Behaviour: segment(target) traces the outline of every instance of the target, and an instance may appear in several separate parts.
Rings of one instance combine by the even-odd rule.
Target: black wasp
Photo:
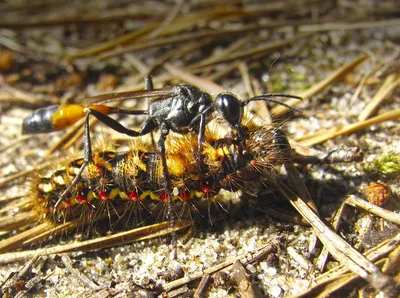
[[[192,131],[198,132],[198,152],[200,167],[202,162],[201,154],[205,133],[205,127],[213,112],[217,112],[226,120],[233,131],[238,143],[244,142],[241,124],[245,106],[254,101],[260,101],[271,102],[282,105],[291,110],[299,111],[273,98],[280,97],[302,99],[296,96],[274,93],[260,95],[241,101],[234,94],[225,92],[218,94],[214,101],[211,95],[194,86],[182,85],[161,89],[153,89],[151,78],[147,78],[147,90],[107,94],[89,98],[86,105],[76,104],[70,104],[54,105],[34,111],[32,115],[23,120],[22,134],[37,133],[48,133],[68,127],[85,117],[84,128],[84,161],[79,172],[68,188],[62,193],[55,206],[54,212],[56,216],[57,208],[80,178],[85,167],[92,162],[92,151],[90,138],[89,119],[91,115],[117,132],[133,137],[143,136],[159,129],[160,135],[157,145],[158,152],[161,158],[168,202],[171,202],[171,182],[167,167],[165,141],[170,130],[182,134]],[[147,110],[130,110],[106,106],[104,103],[130,99],[143,99],[150,97],[151,101]],[[110,114],[148,115],[139,131],[128,128],[109,116]],[[169,210],[167,214],[171,215],[173,211]]]

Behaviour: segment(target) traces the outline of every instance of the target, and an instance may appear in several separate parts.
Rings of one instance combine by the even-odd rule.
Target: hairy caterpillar
[[[83,158],[75,158],[63,165],[59,165],[45,175],[39,174],[32,178],[27,197],[19,207],[19,213],[12,217],[12,225],[5,219],[1,227],[10,231],[16,226],[36,225],[42,222],[54,225],[80,220],[85,223],[94,224],[105,218],[109,219],[110,225],[119,222],[129,227],[163,221],[165,217],[166,202],[161,163],[159,156],[148,142],[138,139],[127,152],[117,152],[112,149],[101,147],[94,149],[93,162],[87,167],[78,183],[71,189],[67,199],[60,204],[57,211],[58,217],[55,223],[52,214],[58,197],[69,185],[79,169]],[[282,131],[272,126],[258,126],[251,122],[243,126],[246,139],[244,145],[237,143],[231,134],[224,135],[215,129],[207,129],[206,140],[203,144],[204,165],[199,168],[196,152],[197,146],[197,137],[176,135],[168,142],[167,163],[172,183],[173,209],[177,219],[186,219],[193,220],[197,216],[212,220],[213,214],[218,214],[224,207],[226,197],[234,197],[245,203],[247,198],[253,198],[268,188],[268,183],[276,177],[275,169],[290,158],[290,147]],[[235,196],[225,195],[234,192]]]
[[[173,208],[179,219],[187,218],[191,210],[202,215],[210,214],[210,209],[213,204],[218,203],[218,193],[222,190],[233,192],[241,191],[245,195],[256,196],[270,179],[274,179],[274,168],[290,158],[290,148],[283,133],[278,129],[261,126],[249,125],[245,127],[246,141],[242,149],[229,135],[217,138],[210,133],[206,133],[206,140],[203,146],[204,164],[200,170],[196,158],[197,139],[192,136],[177,136],[171,139],[167,153],[167,163],[172,183]],[[114,211],[119,216],[133,214],[136,222],[141,221],[146,217],[160,213],[166,201],[160,158],[157,153],[151,152],[150,145],[142,141],[138,141],[132,144],[130,151],[118,152],[110,150],[96,150],[93,154],[93,161],[85,170],[79,182],[73,187],[68,196],[58,207],[58,214],[65,222],[83,216],[95,220],[102,217],[102,212]],[[52,215],[57,198],[71,183],[83,162],[83,158],[77,158],[48,176],[34,178],[31,189],[33,211],[39,220],[52,221]],[[146,212],[146,216],[139,212]]]

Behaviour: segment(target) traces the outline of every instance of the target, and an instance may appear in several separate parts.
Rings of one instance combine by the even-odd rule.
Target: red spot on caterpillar
[[[72,207],[72,203],[69,201],[63,201],[63,204],[64,208],[68,208]]]
[[[206,194],[207,194],[211,191],[210,190],[207,186],[203,185],[201,187],[201,191]]]
[[[79,204],[84,204],[88,202],[88,201],[83,195],[79,194],[76,195],[76,200],[77,200]]]
[[[168,201],[168,197],[167,193],[163,192],[165,193],[161,194],[160,198],[160,202],[161,200],[163,203],[167,203]]]
[[[130,200],[135,201],[140,201],[140,198],[136,192],[129,192],[128,197]]]
[[[100,199],[101,200],[105,201],[109,199],[109,197],[106,192],[102,191],[101,190],[98,194]]]
[[[189,200],[190,196],[189,198],[189,193],[185,191],[183,191],[182,193],[181,191],[180,197],[182,201],[186,201]]]

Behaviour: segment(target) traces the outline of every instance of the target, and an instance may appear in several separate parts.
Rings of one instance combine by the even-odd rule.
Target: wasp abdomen
[[[65,104],[61,105],[54,105],[34,111],[32,115],[23,120],[22,133],[25,134],[48,133],[66,128],[74,124],[79,120],[86,116],[89,110],[96,110],[104,114],[108,114],[111,110],[110,107],[102,105],[91,105],[87,106],[78,104]]]
[[[35,110],[32,115],[24,119],[22,126],[22,134],[48,133],[54,131],[53,124],[53,116],[60,106],[61,105],[53,105],[51,106]]]

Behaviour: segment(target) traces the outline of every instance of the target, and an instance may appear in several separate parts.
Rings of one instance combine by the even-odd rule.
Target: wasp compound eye
[[[235,126],[241,122],[243,113],[243,106],[241,101],[231,93],[222,93],[216,96],[215,103],[214,103],[216,111],[222,115],[225,120],[229,122],[233,126]]]
[[[22,129],[22,134],[27,134],[46,133],[54,131],[52,120],[55,112],[59,107],[59,105],[55,105],[39,109],[33,112],[33,114],[23,120]]]

